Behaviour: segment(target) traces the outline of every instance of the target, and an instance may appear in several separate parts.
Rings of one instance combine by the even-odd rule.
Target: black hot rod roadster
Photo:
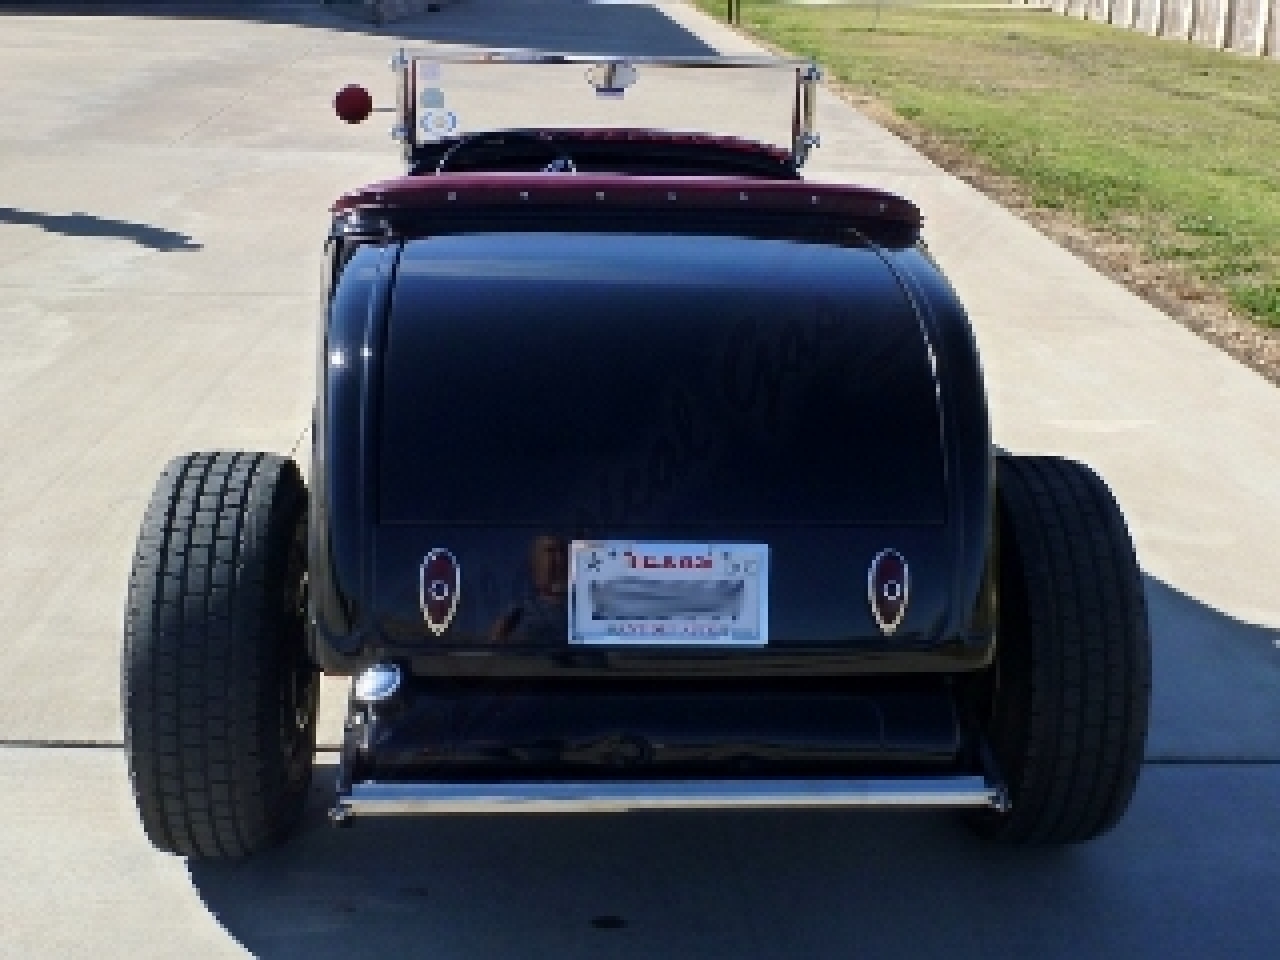
[[[1105,484],[1085,466],[1058,458],[1010,456],[992,447],[979,361],[967,316],[921,241],[921,215],[909,201],[873,188],[806,182],[798,172],[811,147],[818,71],[807,63],[762,59],[633,59],[440,50],[396,56],[397,125],[408,173],[346,194],[333,205],[309,477],[291,459],[270,453],[214,452],[183,455],[166,466],[143,520],[128,591],[122,681],[128,767],[143,826],[156,847],[192,857],[242,857],[286,836],[299,820],[312,779],[320,673],[353,677],[331,818],[384,813],[828,806],[959,808],[982,835],[1012,843],[1072,843],[1098,836],[1124,815],[1140,772],[1149,710],[1150,646],[1141,578],[1124,520]],[[641,74],[670,69],[777,70],[795,80],[790,145],[642,127],[533,127],[462,132],[440,77],[458,64],[572,66],[602,98],[625,96]],[[335,107],[351,123],[373,112],[368,93],[349,86]]]

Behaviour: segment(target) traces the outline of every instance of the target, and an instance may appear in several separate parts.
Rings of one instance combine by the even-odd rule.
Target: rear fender
[[[334,279],[324,310],[324,325],[318,360],[317,395],[313,441],[309,534],[309,584],[313,659],[325,669],[345,673],[351,669],[341,659],[360,650],[370,591],[369,553],[374,514],[372,463],[372,425],[376,423],[377,381],[388,307],[400,246],[361,244],[353,250],[332,248]]]
[[[951,626],[956,634],[980,638],[987,647],[986,663],[993,656],[996,609],[994,554],[996,533],[994,521],[995,467],[984,379],[977,344],[964,307],[932,257],[921,247],[881,252],[915,306],[930,343],[938,383],[949,513],[954,563],[952,594],[958,601],[953,608],[959,620]]]

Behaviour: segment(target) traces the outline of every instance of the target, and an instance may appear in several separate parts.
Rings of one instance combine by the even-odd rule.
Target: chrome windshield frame
[[[793,168],[798,170],[805,164],[812,150],[820,145],[820,137],[816,129],[817,96],[822,73],[818,65],[809,59],[765,56],[689,56],[681,57],[574,54],[515,48],[482,49],[443,46],[424,50],[399,49],[389,64],[396,75],[396,122],[391,135],[400,143],[406,168],[412,168],[415,150],[424,144],[419,131],[418,70],[421,63],[488,65],[545,65],[621,66],[672,69],[790,69],[794,75],[794,104],[792,113],[790,154]]]

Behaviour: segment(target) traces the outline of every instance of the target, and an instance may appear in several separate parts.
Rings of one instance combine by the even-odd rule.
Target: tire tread
[[[1150,638],[1140,570],[1122,513],[1104,482],[1085,465],[1058,458],[1000,456],[996,465],[1004,550],[1022,578],[1015,587],[1004,573],[1001,584],[1022,591],[1011,606],[1013,622],[1002,621],[1001,659],[1013,677],[1005,679],[1007,701],[997,708],[994,731],[1002,764],[1008,767],[1014,809],[1008,815],[979,818],[980,831],[1014,843],[1059,844],[1084,842],[1113,828],[1128,807],[1136,786],[1145,745],[1151,686]],[[1026,649],[1006,654],[1007,644],[1024,644]]]
[[[135,552],[126,608],[121,691],[129,774],[144,831],[155,847],[185,856],[239,859],[277,840],[292,824],[294,786],[282,780],[268,756],[272,732],[279,729],[272,685],[281,666],[280,607],[271,605],[283,574],[280,544],[305,513],[305,488],[293,461],[266,453],[216,452],[177,457],[165,467],[145,514]]]

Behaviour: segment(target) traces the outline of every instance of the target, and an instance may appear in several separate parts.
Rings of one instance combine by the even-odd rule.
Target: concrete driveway
[[[1057,452],[1090,462],[1112,483],[1139,542],[1157,650],[1150,756],[1133,810],[1115,833],[1076,851],[1019,854],[984,848],[939,815],[808,813],[363,822],[351,831],[330,831],[319,817],[332,768],[321,767],[310,824],[291,846],[241,866],[187,864],[149,849],[136,822],[120,749],[118,662],[124,589],[138,523],[159,467],[176,452],[220,446],[305,451],[325,207],[339,191],[399,169],[383,122],[346,129],[330,113],[331,92],[355,79],[389,93],[385,62],[396,36],[336,18],[314,3],[105,3],[98,17],[51,3],[0,14],[0,612],[9,629],[0,650],[0,797],[0,956],[179,957],[751,957],[988,956],[1280,957],[1280,430],[1280,391],[1108,281],[830,96],[820,105],[824,140],[810,175],[882,184],[908,194],[924,207],[930,244],[972,311],[987,371],[998,443],[1017,452]],[[456,0],[442,12],[398,28],[399,37],[584,51],[690,54],[751,48],[685,4],[570,0]],[[329,686],[325,739],[334,740],[341,687]]]

